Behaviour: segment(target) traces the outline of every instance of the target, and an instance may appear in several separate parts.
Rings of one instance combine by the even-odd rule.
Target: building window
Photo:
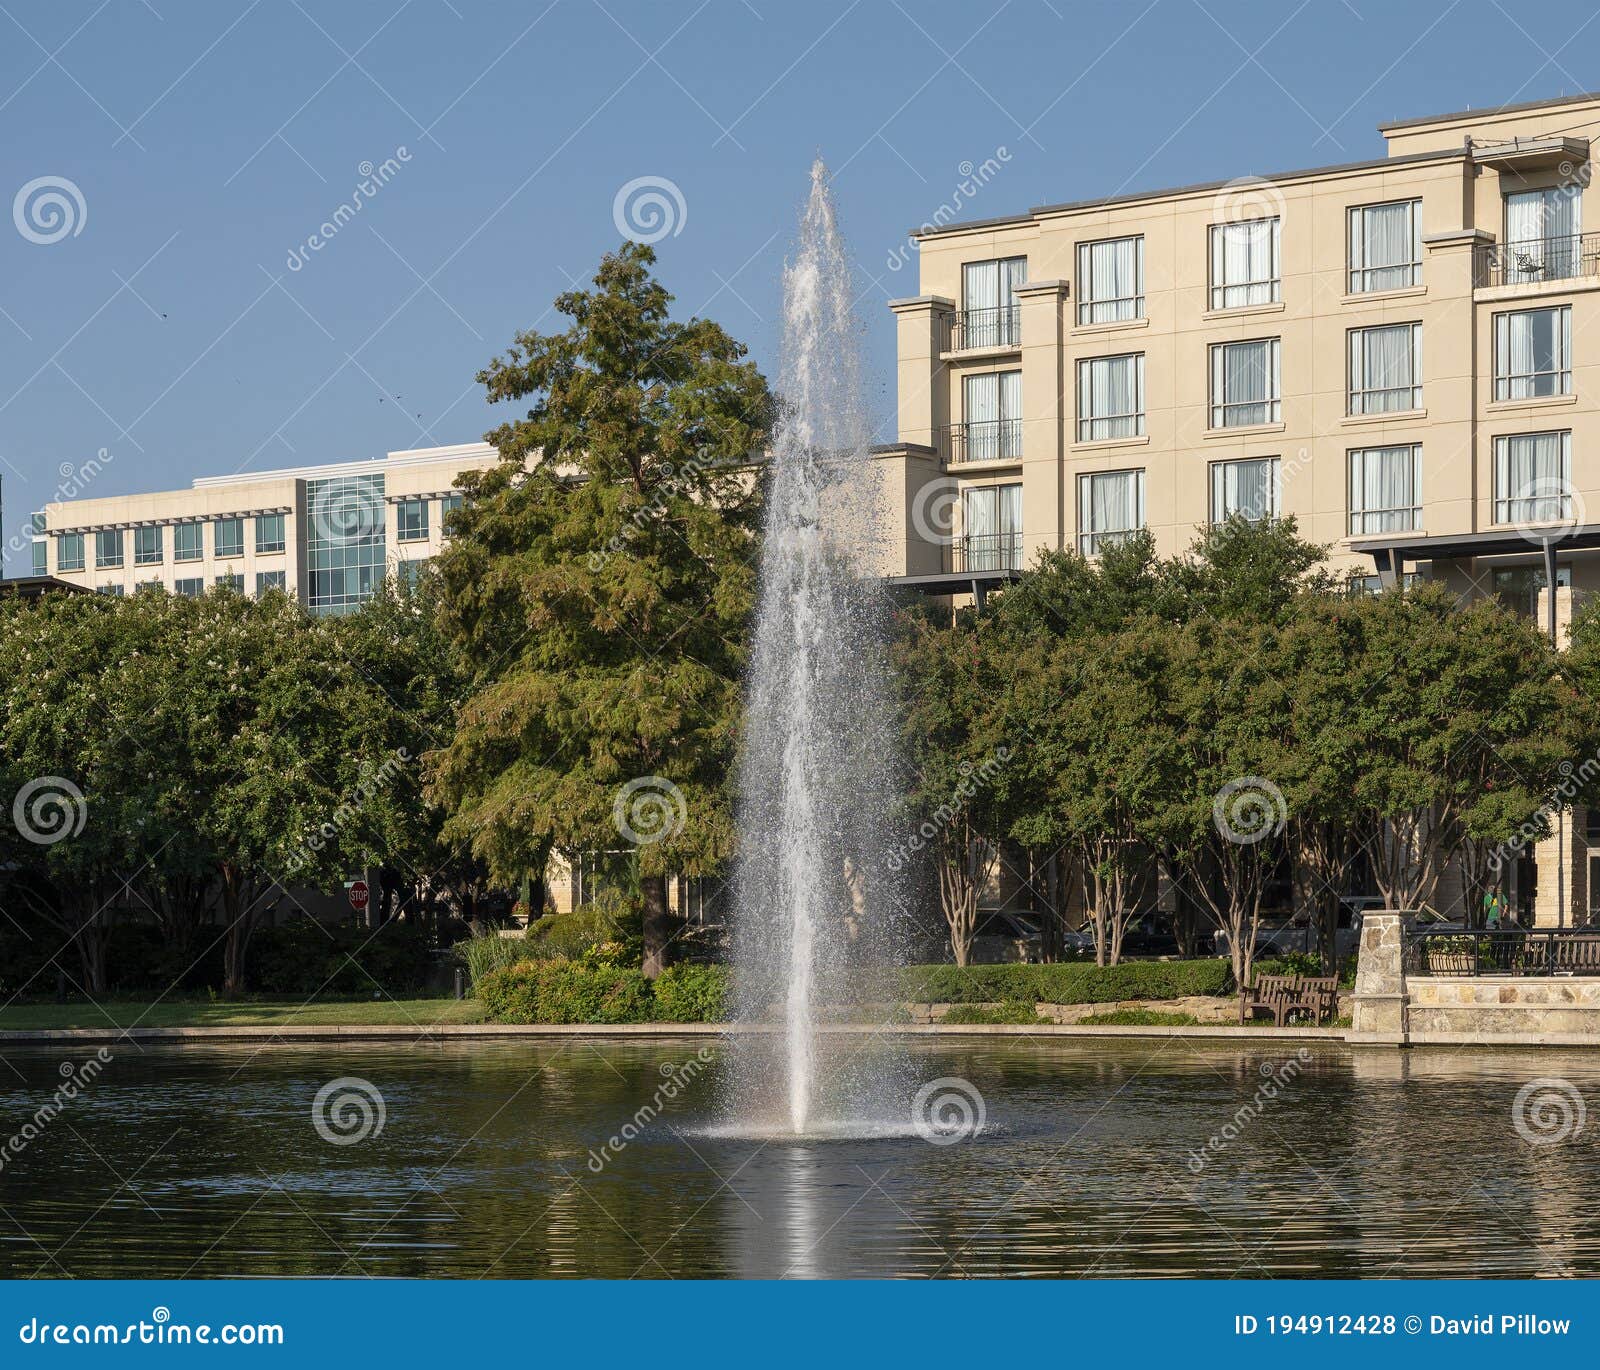
[[[260,598],[269,591],[273,590],[284,591],[286,586],[286,571],[280,570],[257,572],[255,580],[255,589],[256,597]]]
[[[83,533],[70,533],[59,536],[57,547],[57,571],[82,571],[85,566],[85,541]]]
[[[1280,346],[1278,338],[1244,342],[1213,345],[1211,349],[1211,425],[1212,429],[1253,426],[1281,421],[1280,375]]]
[[[1557,187],[1509,194],[1505,197],[1504,283],[1509,284],[1576,277],[1582,270],[1581,235],[1581,196],[1576,187]]]
[[[1026,281],[1026,257],[1015,257],[967,263],[963,267],[963,306],[953,344],[955,350],[1019,345],[1020,340],[1020,312],[1015,289]]]
[[[283,552],[285,547],[285,519],[282,513],[255,516],[255,550],[256,554]]]
[[[424,570],[429,563],[429,557],[409,560],[403,560],[398,563],[396,570],[397,583],[407,590],[414,590],[420,581]]]
[[[174,593],[181,597],[201,597],[204,589],[203,578],[182,578],[176,580],[174,584]]]
[[[242,594],[244,590],[244,577],[242,573],[222,573],[215,577],[214,584],[218,587],[237,592]]]
[[[147,525],[134,528],[134,557],[136,565],[160,564],[164,559],[163,530],[160,525]]]
[[[95,534],[97,568],[113,568],[122,566],[124,559],[123,530],[119,528],[97,530]]]
[[[1280,299],[1280,220],[1274,217],[1211,226],[1210,232],[1211,284],[1210,309],[1219,310],[1275,303]]]
[[[1349,293],[1385,292],[1421,284],[1421,200],[1408,200],[1353,208],[1349,212]]]
[[[243,519],[238,517],[218,519],[214,525],[213,544],[214,556],[218,558],[242,557],[244,550],[244,540]]]
[[[306,482],[308,517],[306,544],[307,581],[304,590],[310,612],[320,615],[347,615],[373,596],[387,575],[385,482],[383,475],[339,476]]]
[[[464,497],[458,493],[452,493],[444,496],[441,500],[441,520],[462,507]]]
[[[199,522],[185,522],[176,525],[174,531],[174,560],[178,562],[195,561],[203,558],[203,524]]]
[[[125,587],[120,584],[105,584],[96,587],[97,593],[113,597],[124,597],[125,593]]]
[[[1398,445],[1354,450],[1349,453],[1350,493],[1349,531],[1353,535],[1415,530],[1421,528],[1421,449],[1419,445]]]
[[[1572,517],[1571,431],[1558,431],[1495,438],[1495,476],[1494,523],[1539,523],[1560,521]]]
[[[40,538],[32,541],[31,554],[32,575],[41,576],[48,574],[48,543]]]
[[[1497,401],[1572,394],[1572,350],[1571,306],[1562,306],[1496,314],[1494,320],[1494,396]]]
[[[1494,594],[1504,607],[1514,614],[1531,619],[1537,617],[1540,595],[1546,584],[1544,566],[1535,565],[1494,569],[1491,582]],[[1571,563],[1559,563],[1556,569],[1557,588],[1571,588]]]
[[[1144,240],[1142,235],[1080,244],[1077,249],[1078,324],[1106,323],[1142,319],[1145,315],[1144,282]]]
[[[1255,521],[1278,518],[1280,514],[1280,459],[1275,457],[1214,462],[1210,467],[1211,477],[1210,515],[1212,524],[1219,524],[1236,515]]]
[[[1121,541],[1144,527],[1145,519],[1145,471],[1139,470],[1086,474],[1078,477],[1079,529],[1079,551],[1086,556],[1095,555],[1108,546]]]
[[[424,541],[429,537],[429,501],[421,498],[401,499],[397,505],[397,540],[401,542]]]
[[[1419,323],[1353,329],[1349,331],[1348,414],[1367,415],[1415,410],[1421,407],[1421,359],[1422,329]]]
[[[964,381],[964,423],[957,433],[957,442],[950,455],[952,462],[1016,459],[1022,455],[1021,371],[967,376]]]
[[[1144,357],[1143,353],[1079,360],[1077,373],[1078,437],[1079,442],[1143,436],[1145,430],[1144,395]]]
[[[956,569],[969,571],[1020,570],[1022,561],[1021,483],[967,488],[962,495],[963,534],[960,546],[963,564]]]

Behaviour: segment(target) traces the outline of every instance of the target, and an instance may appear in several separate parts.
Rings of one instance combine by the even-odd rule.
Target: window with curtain
[[[1504,282],[1509,284],[1548,279],[1566,279],[1580,274],[1581,254],[1581,197],[1578,187],[1558,187],[1507,194],[1505,200]]]
[[[1421,284],[1421,226],[1420,199],[1351,208],[1349,212],[1349,292],[1353,294],[1398,289]]]
[[[1252,521],[1277,518],[1280,514],[1280,459],[1276,457],[1218,461],[1211,465],[1211,523],[1222,523],[1232,516],[1241,515]]]
[[[1020,318],[1015,288],[1026,282],[1026,256],[966,263],[963,267],[963,307],[955,348],[962,349],[1018,345],[1020,341]]]
[[[1349,330],[1349,376],[1348,413],[1352,415],[1380,414],[1413,410],[1421,407],[1421,359],[1422,329],[1420,323],[1411,323]]]
[[[964,381],[964,408],[965,422],[960,431],[960,440],[951,455],[953,462],[1016,459],[1021,457],[1021,371],[967,376]]]
[[[1257,425],[1280,421],[1281,417],[1280,377],[1280,345],[1278,339],[1262,339],[1238,343],[1219,344],[1211,346],[1211,425],[1213,429]]]
[[[1083,556],[1095,555],[1105,547],[1120,541],[1145,526],[1145,471],[1139,469],[1080,475],[1078,482],[1079,508],[1078,512],[1079,548]]]
[[[1078,441],[1083,442],[1143,436],[1145,429],[1144,396],[1144,355],[1140,353],[1080,360],[1077,369]]]
[[[1414,530],[1421,527],[1421,445],[1397,445],[1354,450],[1349,453],[1349,530],[1352,535]]]
[[[1021,483],[967,488],[963,493],[963,569],[970,571],[1020,569],[1022,557]]]
[[[1495,474],[1494,523],[1532,523],[1561,521],[1572,516],[1571,431],[1557,431],[1495,438]]]
[[[1142,319],[1145,314],[1144,287],[1144,240],[1141,235],[1079,244],[1077,252],[1078,323],[1083,324],[1114,322]]]
[[[1497,313],[1494,319],[1494,394],[1497,401],[1572,394],[1572,335],[1570,306]]]
[[[1275,303],[1280,299],[1280,247],[1281,221],[1274,217],[1211,226],[1210,231],[1211,288],[1210,309],[1217,310]]]

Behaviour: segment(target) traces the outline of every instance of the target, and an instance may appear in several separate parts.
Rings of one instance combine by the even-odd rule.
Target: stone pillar
[[[942,456],[949,457],[943,446],[943,430],[951,421],[948,368],[942,354],[948,347],[955,302],[945,297],[931,295],[889,301],[889,307],[897,318],[898,400],[898,436],[901,442],[939,449]]]
[[[1355,986],[1352,1028],[1346,1040],[1350,1042],[1402,1046],[1407,1042],[1406,1003],[1401,920],[1397,912],[1367,912],[1363,921]]]

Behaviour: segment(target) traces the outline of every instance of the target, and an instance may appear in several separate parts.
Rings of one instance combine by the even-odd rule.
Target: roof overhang
[[[1492,166],[1502,170],[1524,171],[1552,167],[1564,167],[1569,174],[1589,161],[1589,139],[1560,136],[1547,136],[1472,144],[1472,159],[1474,164]]]
[[[1372,555],[1375,560],[1415,562],[1536,553],[1552,548],[1563,551],[1600,548],[1600,524],[1559,523],[1542,526],[1525,526],[1466,533],[1429,536],[1417,534],[1388,534],[1350,539],[1345,545],[1354,553]]]

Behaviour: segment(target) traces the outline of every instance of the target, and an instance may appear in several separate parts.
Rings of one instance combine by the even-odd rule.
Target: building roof
[[[194,478],[192,489],[206,489],[238,484],[371,473],[399,466],[423,465],[465,459],[497,458],[497,450],[486,442],[476,442],[428,448],[393,451],[382,457],[252,472],[240,472],[225,476]]]
[[[1390,132],[1474,118],[1520,113],[1585,103],[1600,102],[1600,91],[1533,101],[1484,107],[1441,114],[1435,114],[1379,123],[1379,132],[1386,135]]]

